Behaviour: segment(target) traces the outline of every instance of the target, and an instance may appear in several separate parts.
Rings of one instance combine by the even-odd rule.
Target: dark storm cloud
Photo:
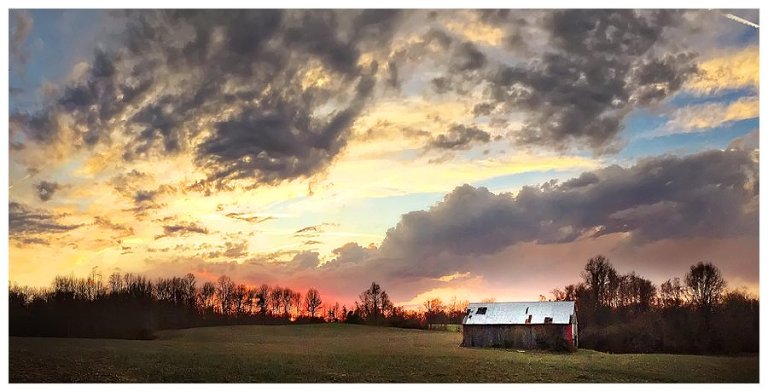
[[[138,191],[137,191],[134,197],[134,201],[138,204],[139,204],[146,201],[149,202],[153,201],[158,192],[154,191],[140,190]]]
[[[596,174],[592,172],[585,172],[578,177],[570,179],[564,182],[560,185],[560,189],[566,189],[579,188],[594,184],[600,182],[600,177]]]
[[[464,42],[458,46],[453,58],[454,63],[451,66],[452,69],[459,72],[476,70],[482,68],[486,63],[486,56],[480,51],[479,51],[475,45],[469,42]]]
[[[394,14],[387,12],[364,12],[349,19],[350,14],[343,15],[335,12],[320,12],[281,14],[280,31],[268,31],[269,36],[282,43],[281,51],[264,53],[262,57],[271,61],[259,68],[270,70],[263,76],[263,86],[271,91],[265,95],[257,85],[248,93],[260,95],[260,104],[245,108],[237,115],[216,125],[214,134],[197,147],[197,163],[211,173],[210,179],[218,183],[234,179],[249,179],[273,184],[283,179],[308,176],[327,165],[345,145],[349,127],[360,112],[373,86],[373,78],[357,65],[363,40],[374,38],[387,40],[379,35],[392,28]],[[296,83],[303,69],[302,61],[309,61],[313,58],[295,59],[299,55],[310,54],[331,70],[337,79],[334,89],[300,90]],[[316,109],[338,94],[349,94],[347,101],[338,102],[338,109],[325,116],[316,116]],[[344,39],[338,25],[343,21],[351,23],[352,35]],[[258,51],[262,49],[253,46],[237,47],[241,49]]]
[[[754,151],[759,149],[759,130],[756,129],[744,135],[736,138],[731,141],[726,149],[733,150]]]
[[[41,244],[49,242],[44,237],[50,235],[61,234],[79,228],[82,224],[72,225],[62,224],[58,220],[63,215],[55,215],[43,210],[31,208],[23,204],[11,201],[9,204],[9,233],[10,239],[26,244]]]
[[[176,222],[172,224],[163,226],[163,234],[157,235],[154,239],[159,239],[164,237],[177,236],[184,236],[192,234],[207,234],[209,233],[208,229],[194,222],[186,222],[182,221],[180,222]]]
[[[439,94],[443,94],[450,91],[451,86],[451,82],[449,78],[441,76],[439,77],[433,78],[430,82],[431,87]]]
[[[42,181],[34,186],[36,190],[38,198],[42,201],[47,201],[51,199],[53,195],[60,187],[59,183],[46,181]]]
[[[313,269],[318,267],[319,261],[319,255],[317,252],[309,251],[304,251],[296,254],[293,258],[287,265],[290,268],[294,270],[300,270]]]
[[[427,148],[452,150],[450,149],[466,149],[477,143],[486,143],[490,141],[490,134],[474,126],[468,126],[457,124],[453,124],[447,133],[436,136],[428,143]]]
[[[350,242],[338,248],[333,250],[334,258],[329,261],[324,267],[333,267],[349,263],[350,264],[356,264],[371,259],[377,255],[377,249],[373,246],[363,247],[354,242]]]
[[[710,151],[683,157],[667,156],[645,160],[630,168],[614,166],[588,173],[559,185],[551,182],[539,187],[526,186],[516,195],[506,193],[494,194],[486,189],[465,185],[457,188],[431,209],[404,214],[396,227],[389,230],[380,250],[381,256],[402,258],[414,262],[445,252],[457,255],[473,255],[492,254],[508,246],[523,242],[531,242],[540,244],[569,242],[586,237],[597,237],[613,233],[629,233],[633,242],[644,243],[665,239],[726,237],[756,233],[758,225],[756,186],[758,167],[747,152],[739,151]]]
[[[630,81],[637,88],[632,98],[641,105],[649,104],[662,99],[681,88],[683,84],[691,75],[695,74],[697,70],[693,61],[695,57],[692,53],[686,52],[674,54],[667,54],[662,57],[643,60],[633,71],[630,75]]]
[[[345,146],[351,125],[363,109],[375,85],[378,64],[359,66],[360,54],[367,50],[385,50],[401,18],[400,12],[389,10],[346,11],[254,10],[220,10],[148,11],[125,11],[126,29],[122,46],[95,51],[90,69],[83,78],[66,86],[57,101],[39,112],[24,117],[23,127],[30,137],[40,142],[55,142],[60,135],[56,113],[64,113],[72,118],[80,137],[74,144],[84,147],[98,143],[112,143],[113,132],[129,137],[122,156],[127,160],[142,159],[150,154],[174,154],[185,151],[194,152],[196,164],[210,175],[198,188],[202,190],[223,189],[233,180],[244,180],[256,185],[309,176],[326,167]],[[325,85],[302,85],[307,71],[321,67],[330,79]],[[202,129],[210,130],[206,137],[199,138]]]
[[[313,127],[312,109],[303,104],[286,102],[283,97],[269,97],[267,101],[275,106],[247,110],[238,118],[219,124],[215,135],[200,145],[198,149],[197,161],[199,165],[206,168],[212,173],[211,180],[222,181],[233,179],[254,179],[268,183],[274,183],[287,178],[306,177],[326,166],[345,145],[348,129],[363,107],[360,101],[330,117],[325,124]],[[354,100],[361,100],[369,94],[372,82],[368,79],[363,79],[358,86],[358,95]]]
[[[696,72],[693,54],[685,52],[657,55],[654,48],[662,43],[664,30],[681,23],[680,15],[677,11],[587,10],[557,10],[544,17],[544,30],[549,32],[551,49],[527,64],[500,67],[490,78],[492,96],[510,109],[524,109],[530,114],[517,138],[519,142],[564,147],[572,144],[583,145],[599,151],[614,140],[627,113],[636,105],[646,105],[664,98],[679,89],[685,80]]]
[[[497,105],[496,103],[488,102],[481,102],[483,103],[476,104],[473,109],[473,114],[476,116],[482,116],[491,114],[491,113]]]
[[[393,61],[389,61],[387,65],[388,73],[389,71],[387,81],[390,86],[396,89],[400,89],[400,81],[398,68],[397,63]]]
[[[471,42],[456,40],[434,27],[418,41],[395,53],[390,60],[396,67],[398,78],[411,66],[425,61],[445,58],[442,73],[430,79],[430,86],[435,93],[465,95],[478,89],[484,90],[486,102],[476,108],[476,116],[488,115],[495,110],[500,117],[515,113],[528,114],[523,127],[514,133],[515,141],[522,144],[535,144],[553,148],[585,147],[596,152],[610,151],[626,115],[636,107],[653,104],[678,91],[686,80],[697,72],[694,53],[684,50],[678,42],[669,42],[667,31],[690,27],[682,11],[581,10],[528,11],[482,10],[477,12],[481,21],[499,28],[504,32],[503,48],[518,59],[512,65],[488,58],[488,48]],[[437,21],[453,16],[449,11],[434,12],[433,19]],[[440,42],[443,50],[437,51],[433,42]],[[440,34],[449,39],[438,41]]]

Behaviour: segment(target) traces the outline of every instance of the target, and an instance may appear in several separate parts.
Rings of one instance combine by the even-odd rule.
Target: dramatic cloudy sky
[[[659,283],[703,259],[719,265],[731,287],[758,288],[758,30],[716,11],[337,11],[202,11],[198,12],[13,10],[10,15],[10,154],[9,182],[10,280],[20,284],[47,285],[56,274],[139,272],[154,276],[193,272],[202,281],[226,274],[241,282],[288,285],[301,290],[315,285],[325,296],[349,302],[373,280],[381,282],[399,304],[413,304],[429,296],[534,300],[552,288],[576,281],[588,257],[605,253],[621,273],[634,271]],[[735,15],[759,24],[757,11],[734,11]]]

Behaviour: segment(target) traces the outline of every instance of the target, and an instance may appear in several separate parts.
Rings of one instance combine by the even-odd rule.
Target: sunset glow
[[[373,11],[156,11],[10,10],[9,281],[18,285],[48,286],[56,275],[133,272],[153,277],[194,274],[201,283],[226,275],[238,282],[319,289],[326,301],[350,304],[375,280],[386,289],[394,303],[412,308],[433,297],[535,301],[555,288],[577,281],[588,258],[604,253],[622,274],[632,271],[657,283],[683,275],[697,261],[717,264],[729,286],[758,292],[759,132],[758,29],[711,11],[629,11],[610,14],[558,10],[478,11],[385,10]],[[736,16],[757,22],[757,11],[742,11]]]

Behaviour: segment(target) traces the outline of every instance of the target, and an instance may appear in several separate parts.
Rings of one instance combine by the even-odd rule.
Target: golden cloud
[[[674,112],[667,126],[669,130],[689,132],[696,132],[732,122],[756,118],[759,116],[759,100],[757,96],[751,97],[743,97],[735,101],[728,103],[711,103],[684,107]]]
[[[724,90],[750,88],[755,90],[759,89],[759,46],[750,46],[733,52],[723,53],[705,60],[699,64],[700,74],[687,83],[686,88],[695,93],[704,95]]]
[[[446,22],[446,28],[453,33],[466,39],[474,43],[484,45],[497,46],[501,44],[505,37],[504,31],[496,26],[490,25],[481,21],[477,12],[464,12],[459,14],[460,18]]]

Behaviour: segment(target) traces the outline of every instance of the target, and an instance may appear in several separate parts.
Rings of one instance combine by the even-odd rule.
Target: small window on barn
[[[487,308],[488,307],[479,307],[476,312],[476,314],[481,315],[482,315],[486,314]]]
[[[544,319],[544,323],[547,324],[551,324],[553,322],[553,318],[551,317],[545,317]]]

